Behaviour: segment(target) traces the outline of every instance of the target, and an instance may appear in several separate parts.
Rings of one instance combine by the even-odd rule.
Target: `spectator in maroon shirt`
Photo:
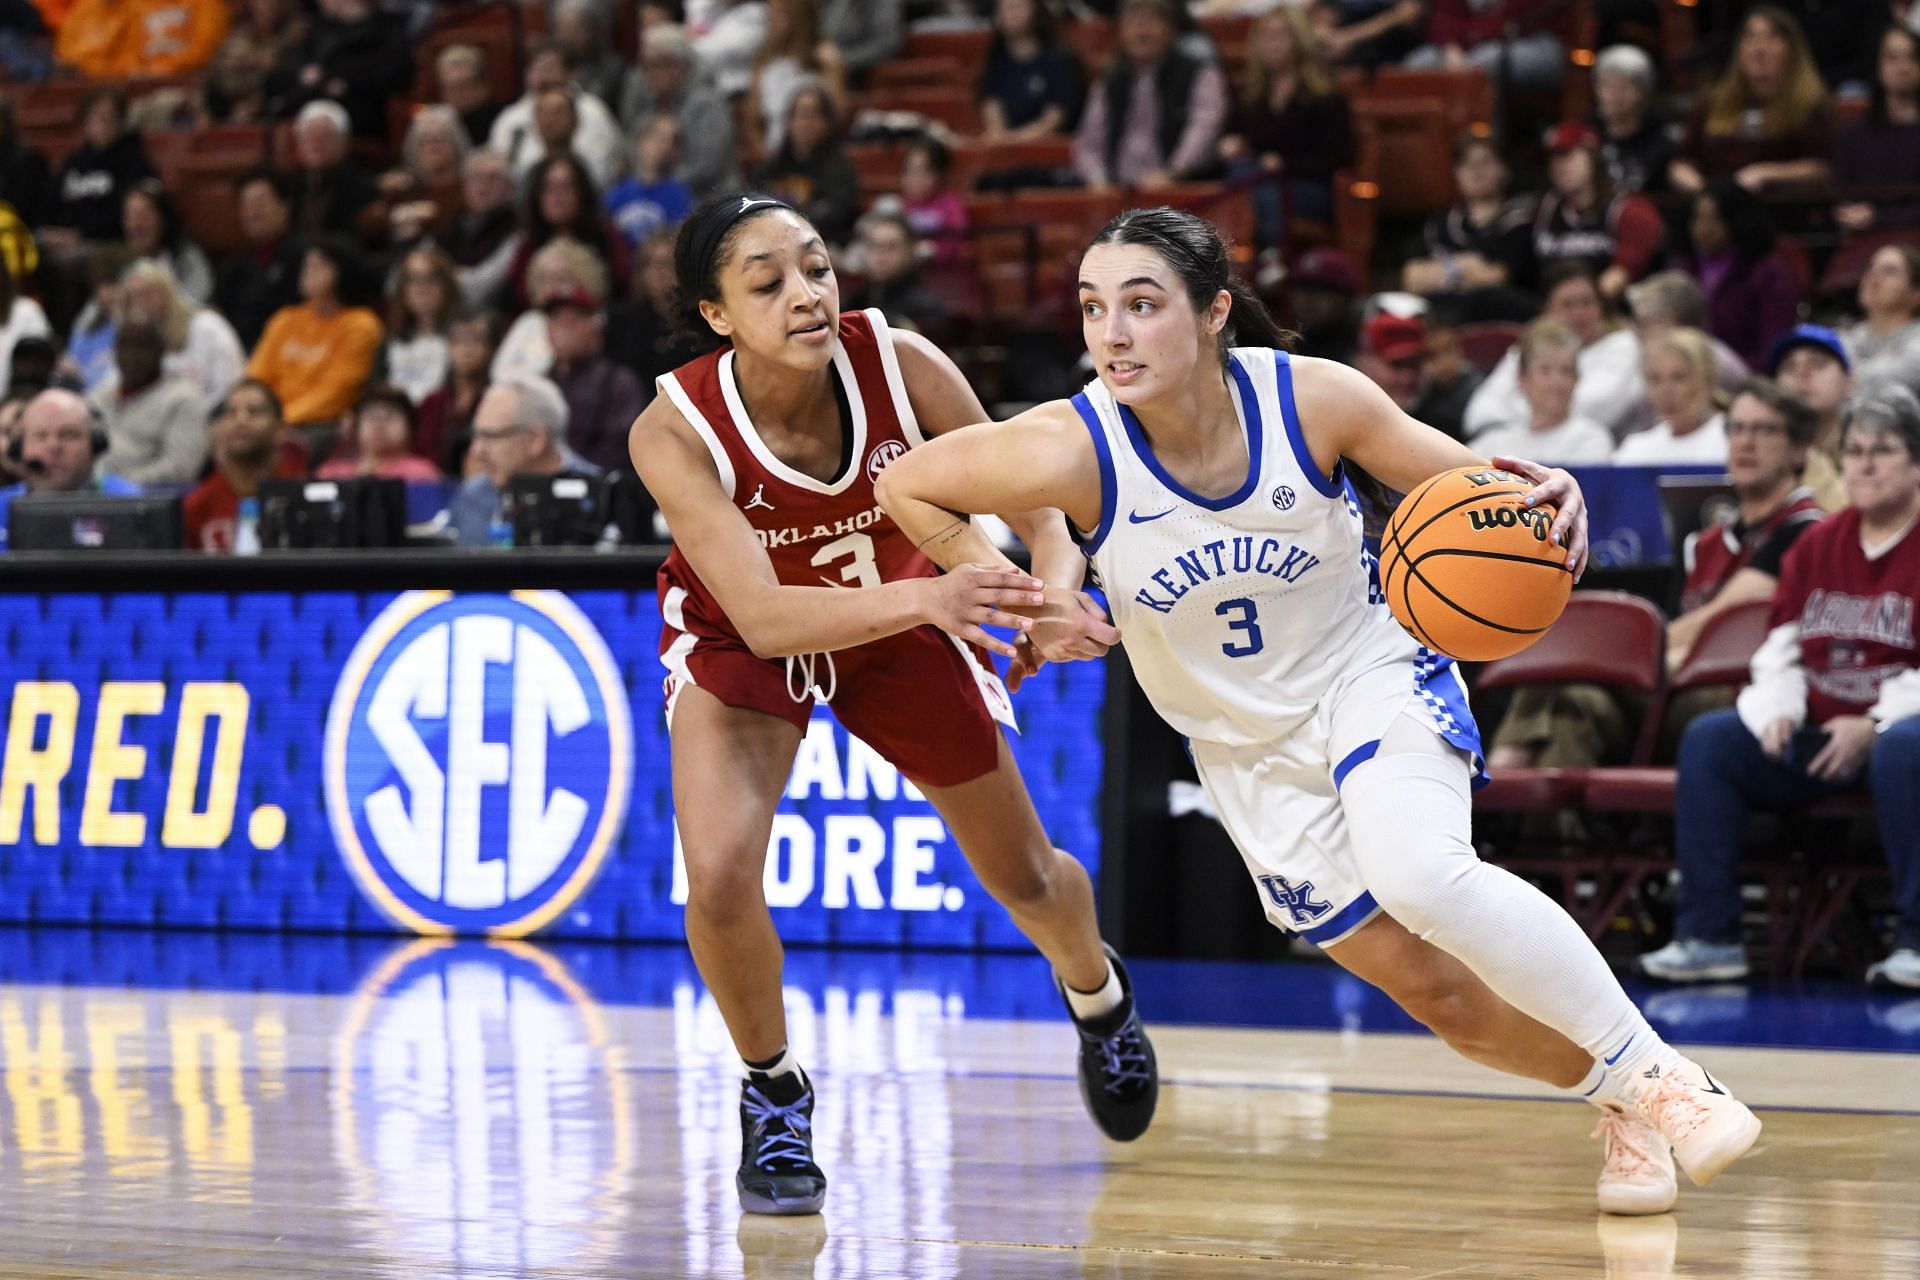
[[[454,317],[448,328],[448,366],[446,381],[420,403],[414,437],[415,450],[441,467],[450,476],[461,476],[471,436],[473,418],[490,381],[490,368],[500,340],[501,327],[497,312],[483,311],[464,312]]]
[[[1920,401],[1903,387],[1882,387],[1857,395],[1842,414],[1845,481],[1853,505],[1809,530],[1786,557],[1772,599],[1769,634],[1752,661],[1752,679],[1733,709],[1704,716],[1690,725],[1680,748],[1674,846],[1680,875],[1673,943],[1640,959],[1645,973],[1670,981],[1737,980],[1748,970],[1740,929],[1741,903],[1739,867],[1751,811],[1793,812],[1834,793],[1869,791],[1892,876],[1896,914],[1892,956],[1869,969],[1868,978],[1920,989],[1920,641],[1914,628],[1920,589]]]
[[[1334,91],[1303,9],[1283,6],[1260,17],[1251,28],[1244,91],[1233,108],[1218,154],[1233,176],[1267,175],[1285,186],[1285,208],[1272,181],[1254,190],[1262,242],[1278,244],[1282,215],[1326,222],[1332,215],[1332,181],[1335,173],[1353,162],[1353,139],[1350,113],[1344,96]]]
[[[1733,58],[1706,95],[1668,172],[1672,187],[1688,195],[1702,190],[1708,178],[1726,174],[1757,195],[1778,188],[1822,183],[1829,177],[1832,146],[1832,116],[1827,91],[1798,22],[1776,5],[1762,4],[1749,12],[1742,24]]]
[[[564,395],[569,410],[566,443],[580,456],[606,471],[633,469],[628,449],[628,432],[649,398],[631,370],[608,359],[604,353],[605,314],[603,301],[585,288],[574,286],[560,292],[546,302],[549,341],[554,357],[549,377]]]
[[[1870,90],[1867,117],[1850,125],[1837,139],[1834,160],[1834,182],[1843,189],[1848,186],[1902,184],[1920,186],[1920,33],[1898,25],[1887,30],[1880,41],[1876,72]],[[1920,225],[1920,200],[1878,205],[1859,199],[1844,199],[1835,208],[1835,221],[1848,231],[1858,233],[1877,227]]]

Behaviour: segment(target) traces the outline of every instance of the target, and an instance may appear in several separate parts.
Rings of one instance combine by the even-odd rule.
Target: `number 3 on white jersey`
[[[811,559],[810,564],[817,568],[825,567],[835,561],[845,558],[846,562],[840,568],[838,582],[822,574],[822,580],[831,586],[850,584],[862,587],[877,587],[882,585],[871,537],[864,533],[852,533],[822,546]]]

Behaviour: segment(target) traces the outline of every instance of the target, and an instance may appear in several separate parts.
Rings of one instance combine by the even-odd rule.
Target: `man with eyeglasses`
[[[600,468],[576,455],[566,444],[569,415],[565,397],[549,379],[532,374],[512,374],[494,381],[482,397],[475,413],[469,457],[476,469],[456,493],[448,515],[457,545],[464,547],[511,545],[510,525],[502,506],[513,476],[573,474],[591,477],[600,474]]]
[[[1749,378],[1738,387],[1727,411],[1728,471],[1738,506],[1732,519],[1718,522],[1689,536],[1683,548],[1684,577],[1679,614],[1668,626],[1669,670],[1677,670],[1712,617],[1739,604],[1772,596],[1785,556],[1799,537],[1826,514],[1801,478],[1818,423],[1812,409],[1791,392],[1763,378]]]
[[[1648,975],[1673,981],[1735,981],[1749,971],[1739,932],[1741,900],[1738,870],[1748,815],[1753,809],[1796,810],[1832,794],[1865,789],[1873,796],[1881,842],[1891,867],[1897,913],[1892,953],[1867,971],[1869,980],[1920,990],[1920,641],[1915,631],[1920,589],[1920,399],[1903,387],[1882,385],[1854,397],[1842,411],[1842,471],[1851,505],[1808,531],[1785,558],[1772,600],[1769,635],[1752,661],[1752,681],[1732,709],[1703,716],[1689,727],[1680,748],[1675,852],[1681,877],[1673,943],[1640,959]]]

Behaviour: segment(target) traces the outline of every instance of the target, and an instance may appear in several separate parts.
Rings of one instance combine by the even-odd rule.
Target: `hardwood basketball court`
[[[1362,986],[1326,967],[1136,963],[1166,1082],[1155,1128],[1132,1146],[1105,1144],[1084,1116],[1071,1073],[1073,1041],[1037,959],[794,952],[787,995],[795,1043],[820,1085],[816,1148],[832,1182],[826,1214],[814,1219],[743,1219],[735,1200],[737,1064],[681,950],[230,938],[46,931],[5,935],[0,983],[0,1277],[481,1277],[1040,1278],[1737,1276],[1912,1277],[1920,1270],[1920,1001],[1841,987],[1797,993],[1738,988],[1658,994],[1649,1014],[1741,1092],[1768,1124],[1758,1153],[1660,1219],[1601,1219],[1591,1201],[1599,1154],[1588,1109],[1457,1059]]]

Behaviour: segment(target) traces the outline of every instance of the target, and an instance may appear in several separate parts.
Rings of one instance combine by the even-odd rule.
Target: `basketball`
[[[1405,629],[1429,649],[1465,661],[1490,661],[1519,652],[1537,640],[1562,613],[1573,583],[1566,550],[1548,536],[1557,511],[1550,504],[1529,508],[1521,500],[1534,484],[1521,476],[1488,466],[1475,466],[1441,473],[1414,489],[1394,513],[1383,534],[1380,559],[1381,586],[1392,612]]]

